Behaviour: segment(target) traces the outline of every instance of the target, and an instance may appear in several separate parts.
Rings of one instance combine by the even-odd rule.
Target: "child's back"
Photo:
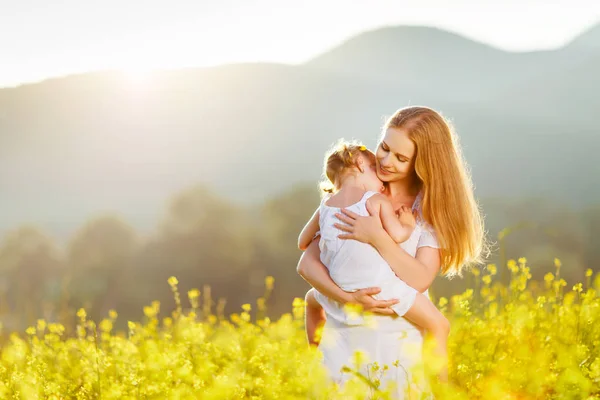
[[[331,207],[326,204],[330,199],[322,201],[320,208],[319,222],[321,239],[319,243],[321,252],[320,259],[328,269],[331,277],[344,291],[351,291],[372,286],[378,286],[383,283],[398,279],[389,266],[373,246],[354,240],[344,240],[337,237],[343,232],[333,225],[340,222],[334,215],[340,212],[340,207]],[[343,207],[362,216],[369,216],[366,207],[366,203],[369,198],[378,193],[367,191],[357,203]]]

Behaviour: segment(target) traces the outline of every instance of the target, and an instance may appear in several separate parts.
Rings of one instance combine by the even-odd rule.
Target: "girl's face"
[[[385,133],[376,151],[376,172],[380,180],[384,182],[391,182],[401,180],[414,175],[414,163],[416,148],[414,143],[409,137],[405,130],[398,128],[388,128]]]

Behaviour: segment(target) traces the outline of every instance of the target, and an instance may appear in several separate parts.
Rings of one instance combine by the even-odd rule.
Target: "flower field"
[[[114,326],[119,317],[115,310],[100,321],[90,321],[83,309],[79,310],[76,334],[67,336],[63,325],[42,320],[20,333],[1,332],[5,339],[0,348],[0,399],[363,399],[388,398],[385,388],[378,387],[377,375],[397,366],[370,365],[373,375],[365,376],[358,373],[355,365],[349,365],[347,371],[354,378],[342,389],[329,382],[320,364],[320,352],[307,346],[303,326],[303,301],[297,298],[291,306],[291,311],[274,322],[265,317],[266,305],[274,283],[271,277],[266,278],[266,293],[252,305],[246,303],[238,313],[225,317],[197,290],[188,291],[185,301],[180,298],[177,279],[168,279],[177,304],[176,310],[163,311],[157,301],[144,308],[145,319],[140,322],[128,321],[128,332],[115,332]],[[533,281],[526,259],[510,260],[505,268],[511,275],[510,285],[495,283],[498,267],[491,265],[468,272],[476,276],[474,287],[452,297],[435,299],[437,305],[450,319],[452,326],[450,341],[450,384],[435,387],[437,399],[600,399],[600,276],[588,269],[585,282],[568,287],[560,275],[561,263],[555,259],[555,270],[547,273],[542,283]]]

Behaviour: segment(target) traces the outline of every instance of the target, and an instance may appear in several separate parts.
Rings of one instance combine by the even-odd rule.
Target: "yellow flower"
[[[472,274],[477,277],[480,275],[480,270],[477,268],[475,268],[471,270]]]
[[[58,323],[50,323],[48,326],[48,330],[52,333],[59,335],[59,336],[63,334],[65,330],[65,328],[62,324]]]
[[[109,313],[109,317],[113,320],[116,320],[118,316],[118,313],[114,310],[110,309],[108,315]]]
[[[32,336],[36,334],[36,328],[32,326],[30,327],[28,327],[25,332],[29,335],[33,335]]]
[[[85,327],[81,326],[82,325],[77,325],[76,332],[77,330],[77,336],[80,338],[84,338],[86,336],[86,332]]]
[[[274,277],[270,276],[267,276],[265,279],[265,285],[268,290],[272,290],[273,288],[274,281]]]
[[[582,288],[582,283],[577,283],[577,284],[573,286],[573,291],[577,291],[575,292],[581,293],[583,289]]]
[[[168,278],[168,283],[171,287],[175,287],[179,283],[176,277],[174,276],[172,276]]]
[[[189,299],[195,299],[199,297],[200,295],[200,291],[197,289],[193,289],[189,291],[188,290],[188,295]]]
[[[237,324],[239,324],[241,322],[240,315],[236,313],[234,313],[230,315],[230,317],[231,321]]]
[[[482,281],[487,285],[489,285],[491,282],[491,277],[490,275],[486,275],[482,277]]]
[[[366,151],[367,148],[365,147],[367,146],[361,145],[359,149],[361,150],[359,151]]]
[[[243,303],[242,308],[245,312],[247,312],[251,311],[251,305],[249,304],[244,304]]]
[[[546,282],[550,282],[554,280],[554,275],[551,273],[547,273],[546,275],[545,273],[544,280]]]
[[[111,331],[113,327],[112,321],[108,319],[103,319],[100,324],[99,326],[101,331],[106,332],[108,332],[107,333]]]
[[[546,303],[546,297],[544,296],[539,296],[537,299],[537,303],[540,305],[542,305]]]
[[[134,330],[136,326],[136,324],[132,321],[128,321],[128,326],[129,330]]]
[[[344,310],[350,321],[351,320],[357,320],[360,316],[362,314],[363,308],[361,304],[349,303],[348,303],[343,306]]]
[[[77,312],[77,314],[76,314],[79,318],[83,320],[85,319],[87,315],[86,311],[82,308],[80,308]]]
[[[522,257],[518,259],[518,262],[521,264],[525,264],[527,263],[527,259],[524,257]]]
[[[151,318],[155,317],[156,314],[155,311],[154,307],[150,306],[144,306],[143,309],[143,311],[146,317]]]
[[[368,358],[366,353],[360,350],[356,350],[353,354],[354,364],[357,366],[359,366],[365,363],[366,362],[368,362]]]
[[[304,300],[300,298],[296,297],[297,298],[294,298],[292,305],[294,307],[303,307],[304,305]]]
[[[266,302],[264,298],[262,297],[260,298],[258,298],[256,302],[257,304],[257,308],[260,310],[265,310],[266,306]]]
[[[45,330],[46,326],[46,321],[42,319],[38,319],[37,324],[37,330],[43,332]]]
[[[587,277],[591,277],[593,273],[592,269],[587,268],[589,269],[586,270],[585,276]]]
[[[556,268],[560,268],[562,265],[561,261],[557,258],[554,259],[554,264]]]
[[[487,267],[488,270],[491,276],[496,275],[497,271],[497,268],[495,264],[489,264]]]
[[[438,303],[440,307],[443,307],[448,304],[448,299],[446,297],[442,297],[440,298]]]

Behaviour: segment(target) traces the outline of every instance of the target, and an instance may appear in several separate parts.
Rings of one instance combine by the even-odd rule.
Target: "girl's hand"
[[[400,301],[396,299],[386,300],[376,300],[371,296],[378,293],[382,290],[376,287],[372,287],[363,289],[350,293],[353,298],[353,303],[359,304],[364,308],[362,310],[383,315],[395,315],[395,312],[390,307]]]
[[[416,225],[416,220],[415,213],[411,211],[411,209],[410,208],[406,206],[402,206],[398,211],[398,218],[401,224],[406,227],[411,227],[409,228],[414,229]]]
[[[338,223],[333,226],[347,233],[337,236],[342,239],[353,239],[365,243],[372,244],[379,235],[386,234],[380,218],[379,211],[372,208],[368,201],[366,205],[369,216],[361,216],[355,213],[345,209],[340,210],[343,213],[336,213],[337,218],[345,224]]]

